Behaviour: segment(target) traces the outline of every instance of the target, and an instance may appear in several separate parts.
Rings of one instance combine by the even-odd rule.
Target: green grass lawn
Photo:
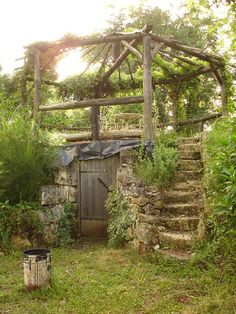
[[[128,249],[118,250],[110,249],[103,243],[80,242],[75,248],[67,249],[52,249],[53,277],[53,287],[28,293],[23,290],[23,279],[22,254],[18,252],[7,256],[0,257],[0,313],[92,313],[171,313],[218,313],[236,313],[236,300],[234,294],[236,290],[235,278],[225,278],[214,268],[209,267],[204,270],[191,263],[163,259],[156,253],[141,256],[137,253]]]

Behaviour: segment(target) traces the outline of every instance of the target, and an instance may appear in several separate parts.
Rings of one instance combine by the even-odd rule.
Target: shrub
[[[106,202],[106,207],[108,211],[109,215],[109,225],[107,230],[109,237],[108,245],[115,248],[118,248],[123,246],[125,242],[129,240],[128,229],[131,227],[134,220],[134,215],[131,211],[128,203],[126,199],[120,194],[114,190],[108,194],[108,198]]]
[[[59,246],[63,247],[67,247],[75,242],[76,228],[77,221],[76,218],[76,213],[74,205],[70,203],[66,203],[64,209],[64,214],[61,218],[59,222],[58,228]]]
[[[14,205],[10,205],[8,201],[4,203],[0,203],[0,246],[5,252],[9,252],[12,248],[12,236],[16,235],[37,242],[41,242],[42,238],[43,228],[39,215],[39,211],[40,207],[37,203],[32,203],[22,202],[18,204]]]
[[[176,169],[178,156],[176,146],[176,137],[175,133],[170,132],[168,133],[161,133],[159,136],[155,138],[153,151],[151,157],[144,153],[144,147],[141,147],[139,154],[138,160],[135,165],[135,171],[138,177],[142,179],[146,184],[150,184],[155,185],[159,187],[167,187],[170,183],[174,177]]]
[[[24,121],[22,118],[16,118],[13,122],[5,121],[1,121],[0,124],[0,201],[9,200],[11,204],[15,204],[23,200],[28,201],[33,201],[37,200],[38,192],[40,186],[50,182],[50,172],[52,168],[55,156],[54,150],[50,145],[48,134],[40,130],[32,131],[32,126],[31,122]]]
[[[211,210],[211,214],[209,218],[209,230],[207,250],[213,260],[222,264],[227,260],[229,262],[236,262],[236,260],[234,256],[236,251],[236,118],[223,118],[225,119],[220,119],[215,123],[211,132],[209,133],[205,143],[207,156],[206,170],[204,178],[204,181]]]

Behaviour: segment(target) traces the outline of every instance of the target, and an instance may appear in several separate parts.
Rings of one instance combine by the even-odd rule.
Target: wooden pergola
[[[29,46],[26,48],[33,48],[34,54],[34,83],[35,89],[33,118],[37,121],[38,111],[66,110],[70,109],[91,107],[91,136],[92,140],[100,140],[99,119],[99,110],[100,106],[107,106],[143,103],[143,108],[144,126],[143,135],[146,140],[153,140],[153,135],[152,116],[153,88],[158,85],[172,84],[176,84],[177,88],[185,81],[195,78],[200,75],[212,72],[220,87],[221,93],[222,115],[227,115],[227,97],[225,84],[221,72],[224,66],[224,61],[222,57],[205,52],[198,48],[187,46],[174,39],[159,36],[151,32],[152,26],[146,25],[142,30],[129,33],[115,33],[101,37],[90,37],[72,38],[55,42],[37,43]],[[71,49],[79,47],[96,47],[102,44],[109,44],[110,46],[102,63],[101,67],[105,68],[107,57],[111,47],[113,48],[113,62],[105,72],[99,71],[100,75],[97,80],[97,83],[94,89],[94,98],[53,104],[41,104],[41,83],[51,84],[56,86],[60,83],[45,81],[41,80],[40,54],[51,49],[56,49],[59,54]],[[112,74],[117,71],[123,62],[127,62],[127,57],[132,53],[143,70],[143,91],[142,95],[116,98],[107,98],[102,97],[102,91]],[[173,59],[182,64],[191,65],[197,65],[192,59],[193,57],[206,62],[207,65],[198,66],[196,71],[190,72],[186,66],[186,72],[178,76],[172,77],[165,79],[153,79],[151,66],[154,58],[158,54],[162,57]],[[173,100],[172,112],[173,120],[171,124],[175,127],[178,125],[177,116],[177,105]],[[123,51],[117,49],[122,43]],[[129,65],[131,77],[132,72]]]

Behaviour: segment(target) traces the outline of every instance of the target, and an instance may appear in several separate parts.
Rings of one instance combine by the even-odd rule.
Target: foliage
[[[135,165],[135,169],[137,176],[141,178],[146,184],[150,184],[155,185],[159,187],[165,187],[169,186],[175,175],[175,171],[177,166],[177,160],[178,158],[176,146],[176,134],[172,132],[165,133],[163,132],[156,137],[154,141],[154,146],[151,157],[145,153],[145,148],[143,145],[140,150],[138,160]]]
[[[76,226],[77,223],[76,216],[75,206],[74,205],[70,203],[66,203],[64,207],[64,213],[59,222],[58,227],[59,246],[63,247],[67,247],[75,242]]]
[[[109,239],[108,243],[110,247],[118,248],[124,246],[125,242],[129,240],[128,230],[131,226],[134,220],[134,216],[131,211],[127,200],[120,194],[114,190],[109,193],[108,198],[106,202],[106,207],[108,211],[109,215],[109,225],[107,231],[108,231]]]
[[[218,120],[214,125],[206,140],[207,166],[205,177],[205,181],[209,202],[212,212],[209,218],[209,243],[207,244],[209,256],[222,267],[227,267],[232,263],[236,265],[235,253],[236,249],[236,118],[224,118]]]
[[[42,224],[40,220],[38,212],[40,208],[40,204],[34,203],[22,202],[15,205],[10,205],[8,201],[4,203],[0,203],[0,247],[6,252],[11,251],[12,247],[12,236],[16,235],[21,236],[30,240],[36,240],[41,241],[43,232]]]
[[[17,116],[13,121],[1,121],[0,124],[0,200],[2,201],[9,200],[11,204],[15,204],[21,201],[33,201],[37,200],[38,196],[39,187],[49,182],[51,173],[55,158],[55,149],[50,145],[50,141],[47,133],[32,128],[32,123],[24,120]]]

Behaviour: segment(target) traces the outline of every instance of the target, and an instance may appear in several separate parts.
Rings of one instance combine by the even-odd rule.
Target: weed
[[[146,155],[144,151],[144,147],[141,147],[139,154],[138,160],[135,165],[135,172],[139,178],[140,178],[147,184],[155,185],[159,187],[165,187],[169,186],[175,175],[177,165],[177,161],[178,157],[176,146],[176,137],[175,133],[170,132],[168,133],[161,133],[155,138],[153,151],[151,156]]]

